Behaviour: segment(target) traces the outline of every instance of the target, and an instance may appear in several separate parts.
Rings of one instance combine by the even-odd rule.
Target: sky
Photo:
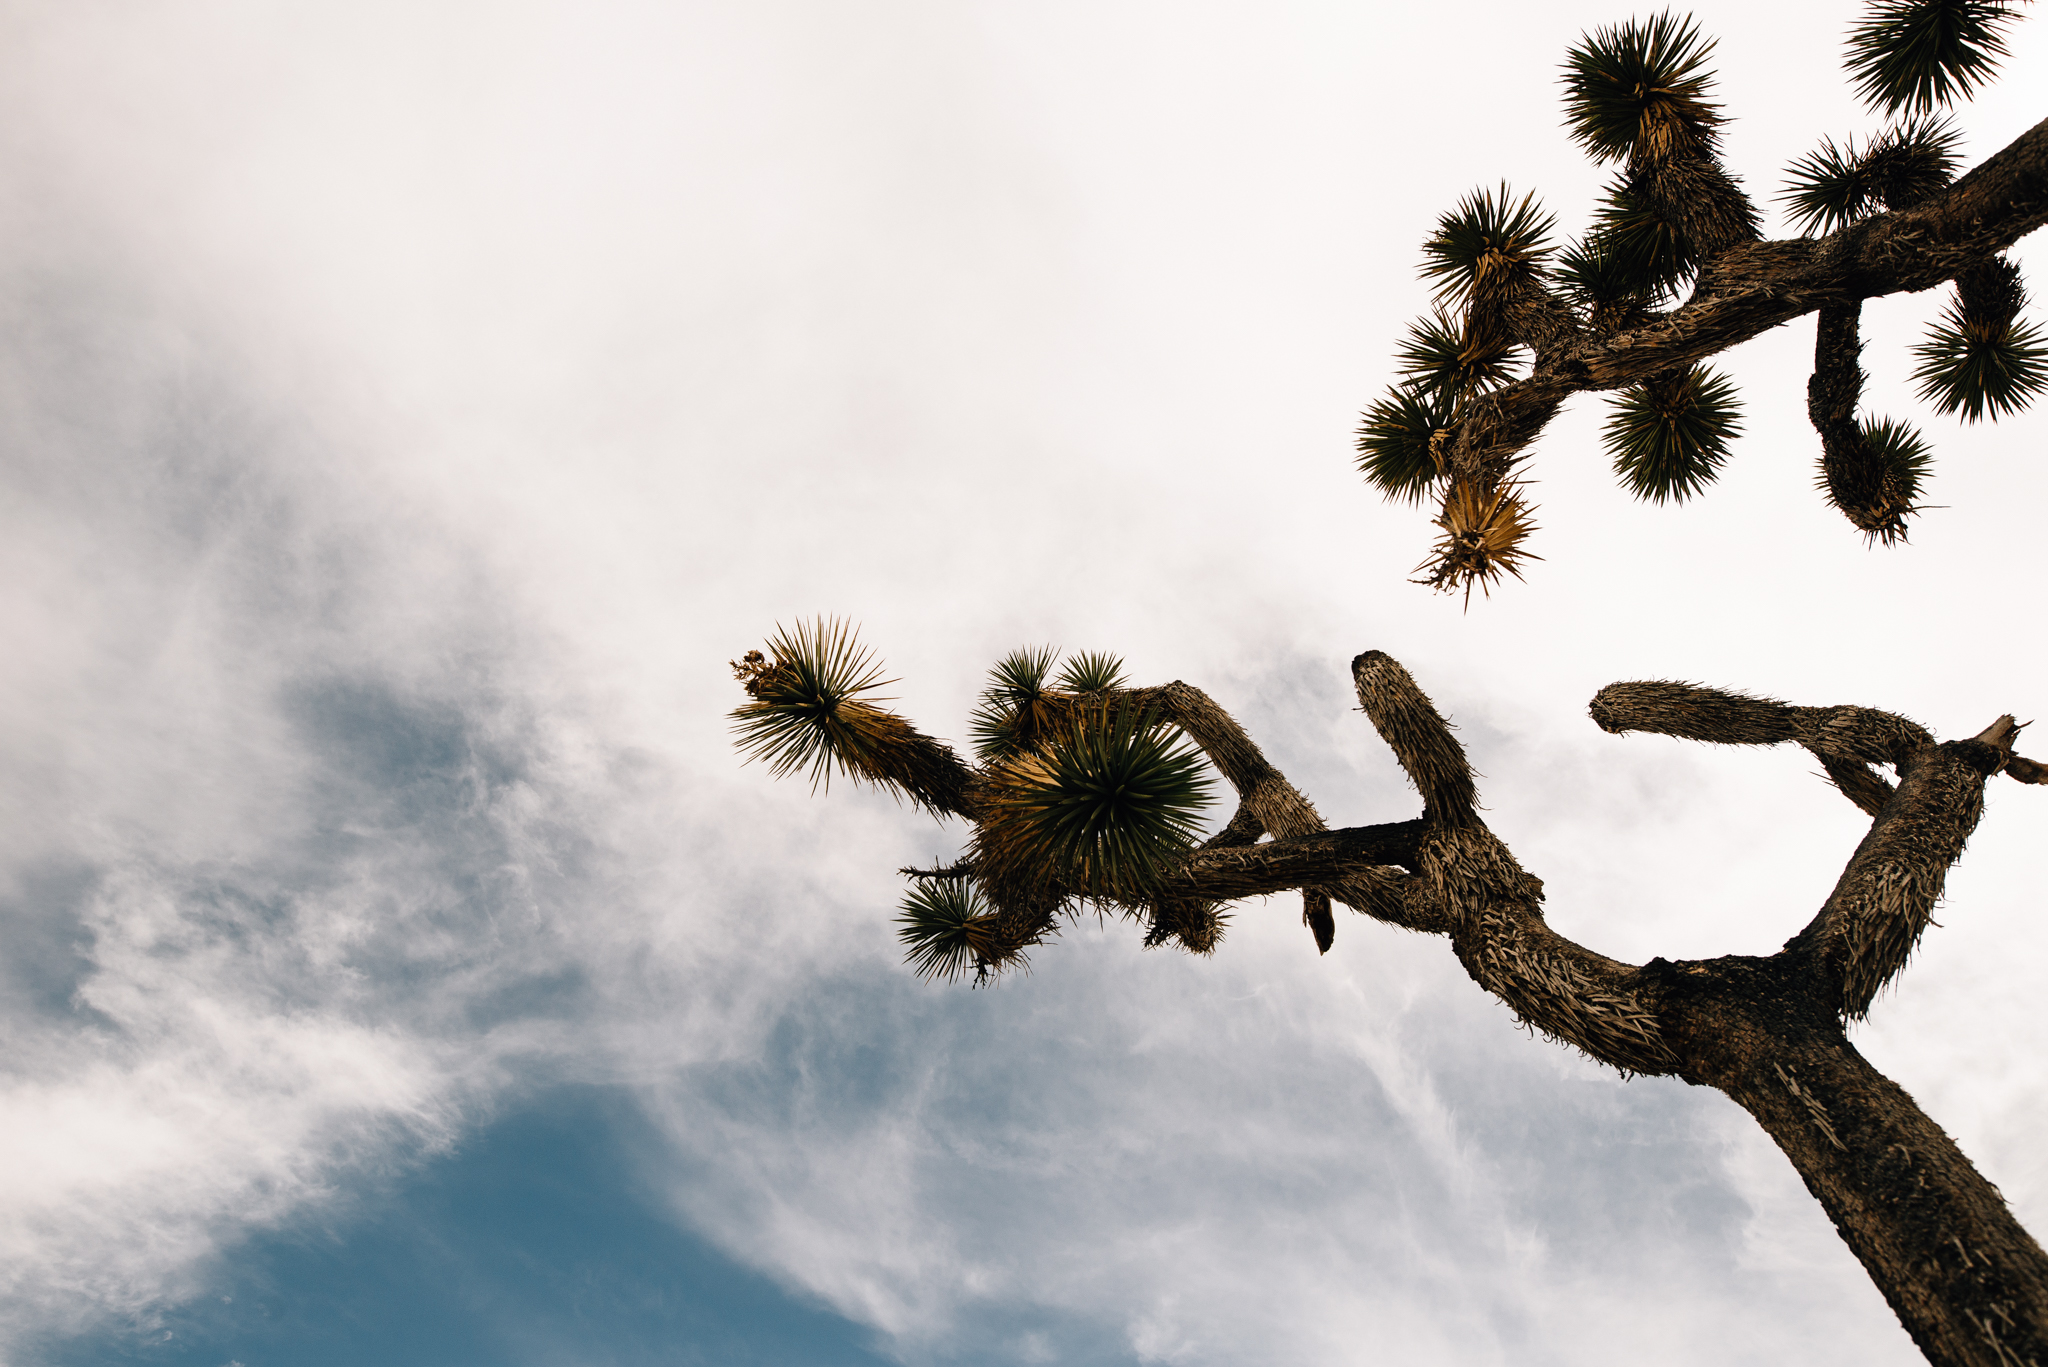
[[[1214,958],[1143,950],[1129,927],[1080,924],[991,991],[918,982],[891,933],[904,865],[952,857],[965,832],[843,783],[817,795],[734,754],[729,659],[818,614],[857,621],[912,720],[958,740],[987,667],[1021,644],[1120,652],[1137,683],[1187,679],[1231,710],[1333,825],[1407,819],[1416,801],[1350,696],[1348,660],[1373,647],[1400,658],[1461,729],[1492,825],[1546,883],[1554,926],[1621,960],[1772,952],[1823,900],[1864,823],[1802,756],[1599,733],[1584,706],[1608,681],[1669,677],[1908,714],[1947,737],[2048,711],[2048,651],[2034,627],[2044,416],[1966,428],[1912,396],[1910,350],[1942,292],[1869,305],[1866,411],[1920,424],[1939,460],[1910,547],[1873,550],[1816,495],[1804,397],[1813,323],[1794,321],[1715,362],[1742,384],[1745,431],[1719,484],[1683,507],[1636,504],[1607,471],[1596,396],[1575,400],[1532,454],[1539,564],[1467,610],[1406,581],[1430,542],[1426,513],[1381,501],[1352,470],[1351,434],[1428,292],[1413,271],[1434,219],[1471,188],[1509,181],[1581,231],[1604,177],[1560,131],[1556,64],[1581,32],[1632,13],[1582,4],[749,3],[22,0],[0,13],[0,996],[0,1363],[634,1367],[644,1364],[1910,1364],[1916,1353],[1779,1152],[1730,1101],[1670,1079],[1628,1080],[1517,1028],[1435,941],[1347,915],[1321,959],[1288,898],[1242,905]],[[1853,1039],[1946,1127],[2036,1231],[2048,1226],[2048,1028],[2038,1012],[2048,945],[2030,878],[2048,797],[2000,782],[1917,958]],[[1796,155],[1875,127],[1837,68],[1853,5],[1708,4],[1731,167],[1767,206]],[[2048,36],[2020,24],[2003,79],[1957,117],[1973,164],[2039,120]]]

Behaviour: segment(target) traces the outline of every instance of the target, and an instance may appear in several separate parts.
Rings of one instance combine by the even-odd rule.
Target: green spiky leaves
[[[827,785],[834,770],[866,778],[867,758],[885,742],[886,716],[867,695],[884,684],[879,665],[844,622],[822,619],[778,632],[768,643],[768,652],[752,651],[731,666],[752,700],[732,713],[738,745],[748,759],[767,762],[777,778],[807,771],[814,787]]]
[[[814,789],[827,786],[834,771],[890,788],[932,811],[956,811],[967,772],[951,750],[878,705],[872,691],[884,685],[878,662],[858,644],[851,626],[832,618],[778,630],[764,651],[752,650],[731,666],[751,700],[731,713],[737,745],[748,760],[764,760],[778,778],[799,772],[808,773]]]
[[[1125,683],[1122,660],[1117,656],[1104,652],[1083,652],[1069,658],[1062,668],[1058,682],[1061,689],[1078,694],[1102,693],[1122,687]]]
[[[1391,499],[1421,502],[1442,472],[1442,446],[1449,438],[1451,425],[1468,398],[1506,383],[1513,375],[1511,360],[1515,347],[1501,330],[1458,325],[1441,308],[1411,324],[1397,357],[1404,380],[1367,411],[1357,437],[1358,467],[1370,483]]]
[[[2048,340],[2039,329],[2017,319],[2026,302],[2017,267],[1998,257],[1958,277],[1954,301],[1915,353],[1923,362],[1913,374],[1921,395],[1944,413],[1960,413],[1967,421],[2001,417],[2024,408],[2048,386]]]
[[[1046,682],[1059,652],[1050,647],[1026,648],[1012,652],[991,669],[988,682],[970,718],[969,729],[977,757],[984,761],[1004,758],[1031,749],[1047,727],[1063,714],[1061,703]]]
[[[1481,189],[1466,196],[1453,211],[1442,216],[1433,235],[1424,244],[1423,278],[1437,281],[1437,298],[1442,301],[1506,295],[1535,282],[1543,261],[1552,249],[1548,239],[1555,222],[1529,194],[1517,201],[1504,183],[1497,193]]]
[[[1475,336],[1439,309],[1409,325],[1408,334],[1397,354],[1398,364],[1410,390],[1431,402],[1455,404],[1470,394],[1499,386],[1510,378],[1513,345],[1496,334]]]
[[[1644,268],[1640,255],[1618,245],[1597,230],[1584,240],[1560,252],[1552,277],[1566,298],[1583,310],[1588,322],[1598,331],[1639,324],[1660,301],[1664,285],[1656,271]]]
[[[1358,467],[1370,484],[1389,498],[1420,504],[1442,473],[1439,448],[1449,435],[1450,414],[1446,403],[1434,402],[1408,387],[1396,388],[1368,409],[1357,437]]]
[[[1887,483],[1897,489],[1899,496],[1909,504],[1916,503],[1924,481],[1932,466],[1932,451],[1927,443],[1911,425],[1885,418],[1862,419],[1859,427]]]
[[[1932,463],[1930,447],[1912,427],[1889,419],[1865,419],[1858,423],[1850,439],[1835,440],[1824,437],[1819,484],[1830,502],[1872,541],[1891,546],[1906,539],[1907,518],[1919,509],[1919,495]]]
[[[1661,158],[1682,147],[1711,152],[1721,119],[1717,108],[1704,98],[1713,81],[1705,64],[1714,47],[1690,21],[1666,12],[1646,21],[1635,20],[1594,32],[1568,51],[1564,72],[1568,132],[1598,161],[1612,161],[1640,154]]]
[[[1905,111],[1924,113],[1970,95],[1989,79],[2007,50],[2002,30],[2017,17],[2012,5],[1995,0],[1878,0],[1869,6],[1868,17],[1849,32],[1845,65],[1867,105],[1890,116]]]
[[[1622,483],[1638,498],[1656,502],[1681,502],[1696,494],[1717,477],[1732,438],[1739,433],[1740,406],[1733,381],[1715,372],[1696,367],[1629,387],[1615,399],[1612,415],[1603,429],[1603,439]]]
[[[1036,749],[1070,717],[1078,696],[1107,692],[1123,686],[1122,661],[1112,654],[1086,651],[1070,658],[1060,671],[1056,684],[1047,684],[1059,652],[1049,646],[1016,650],[995,665],[969,722],[977,757],[985,762],[998,761]]]
[[[1859,152],[1853,139],[1841,147],[1826,139],[1819,149],[1792,164],[1786,190],[1780,196],[1802,234],[1830,233],[1882,209],[1901,209],[1922,202],[1950,184],[1960,161],[1955,153],[1961,138],[1946,121],[1923,117],[1884,131]]]
[[[1597,281],[1615,297],[1637,296],[1655,304],[1671,293],[1695,268],[1697,252],[1683,226],[1625,180],[1611,184],[1596,211],[1594,226],[1581,255],[1599,258]],[[1579,273],[1586,274],[1590,268],[1582,265]]]
[[[1081,709],[1041,750],[1011,758],[990,771],[975,854],[985,876],[1004,883],[1056,883],[1083,896],[1122,900],[1141,898],[1195,838],[1200,816],[1214,792],[1203,759],[1176,729],[1126,707]]]
[[[906,960],[919,978],[950,982],[971,971],[979,982],[985,980],[993,967],[1015,954],[1005,955],[999,942],[998,916],[966,879],[921,880],[902,901],[896,922],[898,938],[906,948]]]

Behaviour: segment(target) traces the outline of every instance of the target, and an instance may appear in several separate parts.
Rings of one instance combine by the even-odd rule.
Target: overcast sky
[[[964,832],[844,785],[821,797],[736,759],[728,659],[815,613],[857,620],[925,729],[960,739],[983,671],[1019,644],[1120,651],[1138,683],[1188,679],[1230,707],[1334,824],[1406,819],[1417,804],[1349,696],[1347,661],[1368,647],[1395,654],[1462,727],[1494,826],[1547,885],[1555,925],[1619,959],[1769,952],[1812,915],[1864,825],[1801,755],[1602,735],[1584,704],[1607,681],[1658,676],[1903,711],[1949,737],[2048,711],[2038,592],[2045,418],[1966,429],[1911,396],[1909,349],[1942,293],[1869,305],[1867,411],[1920,423],[1940,461],[1910,547],[1874,551],[1817,496],[1804,400],[1812,321],[1763,336],[1719,363],[1743,383],[1745,433],[1719,486],[1683,508],[1635,504],[1604,469],[1598,400],[1576,401],[1535,452],[1539,565],[1469,611],[1404,581],[1429,544],[1426,514],[1381,502],[1351,469],[1351,434],[1426,292],[1413,270],[1434,217],[1477,184],[1533,189],[1577,233],[1603,178],[1560,131],[1556,64],[1582,30],[1632,13],[1580,3],[483,3],[70,0],[0,5],[0,944],[0,1358],[11,1364],[1223,1364],[1911,1364],[1915,1351],[1779,1153],[1719,1094],[1614,1074],[1519,1030],[1434,941],[1348,916],[1320,959],[1289,898],[1243,906],[1214,959],[1143,951],[1129,928],[1082,925],[991,992],[916,982],[892,939],[899,866],[953,855]],[[2048,945],[2034,876],[2048,796],[2001,781],[1925,947],[1855,1040],[1949,1129],[2036,1231],[2048,1228]],[[1819,137],[1871,132],[1837,65],[1854,5],[1708,4],[1732,167],[1762,203]],[[1972,164],[2041,118],[2048,36],[2022,23],[2003,80],[1959,116]]]

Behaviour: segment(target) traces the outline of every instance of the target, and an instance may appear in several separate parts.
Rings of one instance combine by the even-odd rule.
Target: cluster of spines
[[[1892,121],[1862,145],[1825,139],[1817,150],[1794,163],[1782,198],[1796,227],[1810,235],[1842,231],[1875,214],[1911,209],[1947,189],[1960,165],[1958,133],[1936,112],[1971,94],[1990,77],[2006,50],[2002,31],[2016,16],[2011,5],[1988,0],[1879,0],[1849,36],[1846,66],[1870,109]],[[2048,385],[2048,349],[2040,331],[2019,318],[2027,299],[2017,268],[2001,256],[1959,275],[1949,307],[1916,350],[1918,395],[1940,411],[1972,422],[2021,410]],[[1904,539],[1904,515],[1876,520],[1858,515],[1863,497],[1910,513],[1932,462],[1926,440],[1904,423],[1866,419],[1857,423],[1869,458],[1850,462],[1839,453],[1824,453],[1819,482],[1831,501],[1877,541]]]
[[[1597,31],[1569,52],[1564,73],[1570,134],[1597,160],[1621,164],[1584,238],[1559,250],[1549,239],[1555,224],[1530,195],[1478,190],[1441,218],[1424,248],[1423,276],[1438,287],[1434,312],[1411,326],[1399,354],[1400,382],[1365,414],[1358,441],[1361,472],[1391,499],[1441,498],[1438,539],[1419,581],[1447,591],[1484,589],[1531,557],[1521,545],[1535,525],[1512,470],[1454,470],[1448,456],[1459,423],[1475,400],[1510,380],[1516,355],[1561,338],[1642,325],[1673,298],[1704,257],[1756,234],[1756,214],[1717,158],[1721,112],[1707,98],[1713,81],[1705,63],[1713,48],[1691,23],[1666,14]],[[1740,425],[1732,385],[1710,372],[1685,367],[1623,391],[1605,436],[1618,476],[1639,497],[1658,500],[1688,498],[1714,478]]]
[[[1387,497],[1412,502],[1441,498],[1440,536],[1420,582],[1465,593],[1515,569],[1530,522],[1513,466],[1452,458],[1459,426],[1476,399],[1512,380],[1515,359],[1565,328],[1596,336],[1653,321],[1712,255],[1758,235],[1757,211],[1718,159],[1724,115],[1710,97],[1712,44],[1689,19],[1667,13],[1594,31],[1568,52],[1564,76],[1567,129],[1592,157],[1618,167],[1583,238],[1555,249],[1547,239],[1553,223],[1530,196],[1478,190],[1441,218],[1424,248],[1423,275],[1437,286],[1434,311],[1412,325],[1398,355],[1399,381],[1365,413],[1357,439],[1361,473]],[[1957,134],[1936,112],[1986,81],[2005,52],[2003,32],[2015,9],[1997,0],[1876,0],[1849,38],[1849,72],[1870,104],[1895,122],[1862,144],[1828,142],[1795,164],[1784,200],[1804,232],[1834,232],[1874,213],[1908,207],[1944,190],[1958,170]],[[1940,410],[1973,421],[2017,411],[2048,387],[2048,335],[2019,318],[2026,299],[2015,268],[2001,258],[1958,278],[1953,303],[1917,351],[1919,392]],[[1714,482],[1740,429],[1739,400],[1728,378],[1697,367],[1680,367],[1617,393],[1603,438],[1618,478],[1637,498],[1682,502]],[[1900,423],[1864,421],[1872,477],[1885,481],[1888,501],[1908,511],[1929,467],[1925,441]],[[1893,517],[1875,537],[1898,540],[1904,522]],[[1822,485],[1839,504],[1838,493],[1824,468]]]
[[[1540,346],[1568,320],[1547,279],[1554,221],[1529,194],[1517,198],[1506,184],[1473,192],[1443,217],[1424,246],[1423,277],[1436,284],[1432,313],[1412,324],[1399,353],[1400,381],[1365,414],[1358,441],[1360,470],[1388,497],[1418,502],[1437,494],[1443,502],[1438,521],[1445,533],[1436,553],[1420,567],[1439,588],[1487,586],[1527,556],[1519,544],[1534,526],[1514,481],[1481,482],[1448,466],[1447,446],[1472,401],[1511,380],[1517,354]]]
[[[1707,64],[1714,46],[1690,21],[1667,14],[1597,30],[1568,52],[1564,77],[1567,130],[1597,162],[1621,164],[1595,212],[1592,229],[1563,255],[1561,280],[1595,334],[1640,325],[1673,300],[1705,259],[1758,233],[1755,209],[1719,161],[1721,109],[1708,98],[1714,80]],[[1713,372],[1688,365],[1657,375],[1617,393],[1602,436],[1617,477],[1631,493],[1650,502],[1684,501],[1716,479],[1739,427],[1740,405],[1731,381]]]
[[[877,704],[881,670],[844,624],[822,620],[785,631],[732,665],[750,700],[732,713],[741,749],[781,774],[806,773],[820,786],[836,772],[903,792],[933,811],[965,816],[975,825],[969,856],[949,868],[916,872],[896,924],[910,964],[921,976],[982,982],[1007,968],[1025,966],[1027,950],[1057,932],[1060,917],[1090,904],[1148,921],[1148,945],[1171,940],[1199,953],[1215,948],[1224,919],[1213,905],[1171,895],[1164,886],[1174,864],[1192,845],[1214,788],[1204,758],[1173,725],[1135,705],[1125,690],[1120,660],[1103,653],[1077,653],[1054,674],[1058,653],[1048,647],[1015,650],[993,668],[970,722],[978,764],[971,768],[944,746]]]

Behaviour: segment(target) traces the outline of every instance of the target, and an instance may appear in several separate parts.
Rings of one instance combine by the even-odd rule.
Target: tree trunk
[[[2048,1255],[2015,1219],[2001,1195],[1903,1089],[1880,1074],[1849,1042],[1835,1013],[1811,989],[1812,969],[1791,955],[1645,966],[1659,977],[1666,1033],[1684,1061],[1680,1077],[1722,1090],[1751,1114],[1783,1150],[1925,1356],[1940,1367],[2048,1367]]]

